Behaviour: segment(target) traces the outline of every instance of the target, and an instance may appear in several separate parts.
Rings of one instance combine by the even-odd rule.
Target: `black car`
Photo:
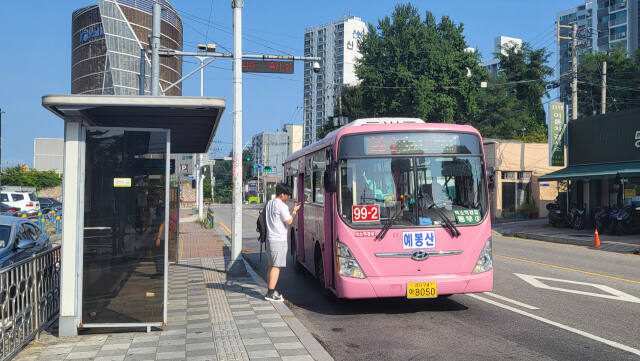
[[[6,267],[12,264],[28,258],[36,254],[51,248],[51,243],[47,234],[42,232],[33,222],[25,218],[12,217],[8,216],[0,216],[0,268]]]
[[[50,211],[52,210],[57,212],[61,210],[62,208],[62,203],[52,198],[40,197],[38,200],[40,204],[40,208],[45,212]]]
[[[8,205],[4,203],[0,203],[0,215],[3,215],[16,216],[21,214],[21,209],[18,207],[13,207]]]

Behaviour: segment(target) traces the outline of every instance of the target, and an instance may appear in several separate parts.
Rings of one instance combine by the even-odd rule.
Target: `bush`
[[[62,179],[55,171],[41,171],[33,169],[29,170],[25,167],[20,165],[18,166],[5,169],[0,179],[2,184],[8,186],[28,186],[35,187],[37,191],[46,188],[56,186],[62,183]]]

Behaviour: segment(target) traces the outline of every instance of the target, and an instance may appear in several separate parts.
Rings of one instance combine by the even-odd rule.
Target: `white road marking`
[[[528,309],[534,310],[538,310],[540,308],[526,304],[506,297],[490,292],[484,292],[483,294],[514,304]]]
[[[539,321],[579,335],[624,351],[640,356],[640,350],[625,345],[617,342],[606,339],[584,331],[559,323],[527,312],[483,297],[475,294],[465,294],[468,296],[473,298],[493,305]]]
[[[564,292],[603,298],[636,303],[640,303],[640,298],[631,295],[604,285],[567,280],[545,277],[514,273],[514,274],[533,286],[539,288],[559,291]],[[545,280],[593,287],[602,291],[607,292],[607,294],[590,292],[565,288],[556,287],[548,285],[539,280]]]

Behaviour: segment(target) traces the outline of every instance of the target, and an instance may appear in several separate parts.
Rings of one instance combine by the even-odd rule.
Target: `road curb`
[[[602,246],[598,247],[593,247],[593,239],[577,239],[548,235],[544,235],[526,232],[502,232],[494,230],[498,235],[503,236],[534,240],[558,244],[565,244],[583,247],[587,249],[605,251],[619,253],[633,253],[637,251],[638,245],[628,243],[612,241],[602,241]]]
[[[272,302],[272,304],[277,311],[295,334],[314,360],[321,361],[334,361],[334,359],[306,328],[295,316],[286,304],[279,302]],[[242,259],[248,272],[252,277],[258,286],[262,288],[262,292],[265,293],[267,288],[267,284],[255,271],[247,260],[246,261],[242,255]]]

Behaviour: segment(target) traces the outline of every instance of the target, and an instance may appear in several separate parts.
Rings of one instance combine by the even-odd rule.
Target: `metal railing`
[[[7,360],[14,356],[28,343],[57,318],[59,311],[60,277],[60,247],[58,246],[12,265],[7,268],[0,270],[0,360]]]

